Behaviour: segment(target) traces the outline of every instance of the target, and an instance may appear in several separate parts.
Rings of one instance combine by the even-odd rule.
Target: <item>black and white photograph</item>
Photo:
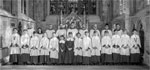
[[[0,70],[150,70],[150,0],[0,0]]]

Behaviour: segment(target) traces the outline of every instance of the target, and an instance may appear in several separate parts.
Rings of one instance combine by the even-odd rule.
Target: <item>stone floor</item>
[[[57,66],[53,65],[49,65],[45,66],[39,65],[4,65],[6,66],[1,66],[0,70],[150,70],[150,67],[146,66],[131,65],[102,65],[98,66],[98,65],[95,66],[89,65],[90,66],[86,65],[75,65],[77,66],[73,65],[75,66],[71,65],[64,65],[66,66],[60,65],[55,65]]]

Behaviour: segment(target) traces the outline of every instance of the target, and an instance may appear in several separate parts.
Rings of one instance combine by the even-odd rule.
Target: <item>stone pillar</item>
[[[125,29],[127,29],[128,33],[130,31],[129,18],[129,13],[130,15],[129,10],[129,0],[124,0],[125,4],[124,7],[125,11],[124,9],[125,19]]]
[[[0,8],[3,8],[3,0],[0,0]]]
[[[26,15],[29,16],[29,10],[28,12],[29,8],[29,0],[25,0],[26,2]]]
[[[99,16],[99,0],[96,0],[96,15]]]
[[[21,13],[21,0],[19,0],[17,1],[18,7],[17,11],[18,9],[18,17]]]
[[[47,5],[47,15],[50,15],[50,0],[48,0]]]

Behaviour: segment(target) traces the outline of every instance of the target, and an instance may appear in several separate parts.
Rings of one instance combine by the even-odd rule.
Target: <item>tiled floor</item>
[[[70,65],[71,66],[67,65],[63,66],[64,65],[58,65],[60,66],[56,65],[57,66],[49,65],[45,66],[39,65],[8,65],[4,66],[1,66],[1,69],[0,70],[150,70],[150,68],[148,66],[144,66],[132,65],[133,66],[129,65],[118,65],[120,66],[115,65],[111,65],[111,66],[109,65],[105,66],[107,65],[94,66],[82,65],[78,66],[80,65],[76,66],[78,65],[74,66]]]

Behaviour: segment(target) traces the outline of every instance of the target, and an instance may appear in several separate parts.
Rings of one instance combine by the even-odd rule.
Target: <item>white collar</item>
[[[65,43],[65,41],[64,40],[60,40],[59,43]]]

